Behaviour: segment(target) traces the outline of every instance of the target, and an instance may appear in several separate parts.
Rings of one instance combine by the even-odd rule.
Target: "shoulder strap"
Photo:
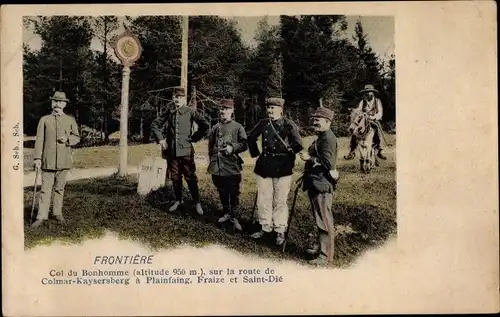
[[[272,128],[276,134],[279,140],[284,144],[288,151],[292,150],[291,149],[291,147],[282,139],[280,135],[275,128],[272,122],[272,120],[269,121]]]

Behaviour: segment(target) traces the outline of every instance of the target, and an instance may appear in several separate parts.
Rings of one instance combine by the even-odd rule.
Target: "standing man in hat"
[[[218,191],[223,208],[223,213],[222,217],[218,219],[219,224],[228,221],[232,222],[236,230],[242,230],[238,217],[240,186],[242,178],[241,173],[243,161],[238,154],[247,150],[247,135],[243,126],[239,123],[233,120],[232,116],[234,112],[234,103],[232,99],[224,99],[220,101],[219,110],[220,121],[210,130],[208,147],[210,158],[210,162],[208,167],[208,171],[212,176],[213,182]]]
[[[312,143],[307,152],[303,151],[298,155],[306,162],[305,166],[303,182],[303,189],[307,191],[311,203],[319,237],[316,235],[313,243],[306,252],[315,254],[319,251],[319,256],[314,260],[310,261],[311,264],[318,265],[324,265],[332,262],[334,253],[334,238],[335,234],[332,207],[333,196],[338,178],[338,172],[336,171],[337,149],[337,139],[330,127],[333,119],[333,111],[326,108],[318,108],[312,116],[313,122],[313,128],[318,138]]]
[[[169,109],[153,121],[151,127],[152,132],[161,147],[162,153],[162,157],[167,160],[168,168],[173,183],[175,199],[174,203],[169,209],[170,213],[176,210],[183,204],[182,194],[183,188],[182,177],[184,176],[192,198],[195,203],[196,210],[199,215],[203,215],[203,210],[201,206],[199,194],[198,181],[196,174],[193,143],[200,141],[207,134],[209,126],[207,121],[194,109],[187,106],[186,90],[182,87],[175,87],[173,95],[173,107]],[[198,129],[195,133],[191,133],[194,121],[198,124]]]
[[[42,182],[37,219],[31,226],[36,229],[48,220],[50,204],[53,196],[53,213],[58,222],[63,223],[64,219],[62,212],[65,185],[69,171],[72,166],[72,158],[71,147],[80,142],[80,137],[77,124],[74,118],[64,113],[64,109],[68,101],[64,92],[56,91],[51,99],[52,113],[41,118],[38,124],[35,144],[34,163],[36,170],[42,169]]]
[[[302,140],[295,122],[283,117],[284,100],[280,98],[270,98],[265,101],[268,118],[260,121],[249,134],[249,150],[252,157],[258,157],[254,170],[257,180],[258,191],[257,195],[258,217],[262,229],[251,236],[255,239],[259,239],[273,231],[277,232],[276,245],[282,245],[284,241],[284,234],[288,224],[288,212],[287,199],[291,186],[293,170],[297,153],[303,149]],[[257,143],[258,136],[262,136],[262,153],[260,153]]]
[[[363,94],[363,100],[359,104],[353,111],[363,111],[369,115],[369,119],[374,121],[378,123],[381,121],[383,113],[383,108],[380,99],[375,97],[375,93],[379,92],[373,87],[375,86],[368,84],[370,85],[365,85],[364,89],[360,92]],[[380,124],[377,124],[376,130],[374,138],[374,143],[377,149],[378,149],[377,156],[383,160],[387,159],[382,153],[381,141],[382,137],[382,132],[380,128]],[[350,151],[348,155],[344,157],[347,160],[352,160],[355,156],[355,150],[357,146],[357,140],[354,134],[351,138],[350,147]]]

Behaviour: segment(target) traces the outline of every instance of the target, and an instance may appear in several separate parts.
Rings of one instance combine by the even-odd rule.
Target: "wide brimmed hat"
[[[284,106],[285,100],[282,98],[275,97],[271,97],[266,99],[266,105],[275,106],[285,107]]]
[[[378,93],[378,90],[375,89],[373,85],[369,84],[367,86],[366,84],[363,90],[361,90],[361,93],[372,92]]]
[[[60,91],[56,91],[52,97],[49,98],[52,100],[53,100],[69,102],[69,99],[66,98],[66,94],[65,93]]]
[[[310,116],[313,118],[324,118],[329,120],[332,121],[334,116],[334,112],[331,110],[327,108],[319,107],[321,108],[317,108],[313,114]]]
[[[173,95],[176,96],[186,96],[186,92],[184,87],[175,87],[173,91]]]
[[[231,99],[223,99],[219,101],[219,107],[222,108],[227,108],[234,109],[234,101]]]

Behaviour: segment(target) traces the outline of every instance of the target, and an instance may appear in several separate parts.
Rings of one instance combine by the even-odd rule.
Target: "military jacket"
[[[304,173],[304,178],[303,189],[318,193],[331,193],[335,190],[336,182],[330,174],[330,170],[335,169],[336,167],[337,153],[337,139],[333,132],[329,128],[329,130],[319,133],[317,139],[312,143],[308,149],[308,152],[312,159],[306,162]]]
[[[240,174],[242,169],[243,162],[239,154],[247,150],[247,135],[245,130],[242,125],[235,121],[231,121],[226,123],[221,122],[215,125],[210,131],[208,148],[209,152],[210,160],[208,168],[208,173],[219,176],[227,176]],[[223,153],[222,151],[227,145],[231,145],[233,149],[232,153],[228,154]]]
[[[248,141],[249,150],[252,157],[258,157],[254,170],[257,175],[265,178],[269,177],[274,178],[292,175],[296,157],[296,153],[300,152],[303,148],[302,140],[298,128],[294,122],[286,118],[281,118],[277,120],[265,119],[260,121],[249,134]],[[259,150],[257,142],[259,135],[261,137],[262,154]]]
[[[80,141],[80,137],[77,125],[75,119],[71,116],[64,114],[59,115],[51,114],[42,117],[39,122],[36,135],[34,159],[40,159],[42,169],[47,170],[56,170],[71,169],[73,162],[71,146],[77,145]],[[66,137],[66,143],[60,143],[56,140],[61,137]]]
[[[162,154],[165,159],[185,156],[189,156],[194,154],[193,142],[198,142],[206,136],[209,126],[207,121],[194,109],[187,106],[183,106],[176,110],[169,110],[154,120],[151,126],[152,133],[158,142],[164,139],[167,139],[167,148]],[[194,121],[198,124],[198,130],[194,133],[192,133],[192,126]]]

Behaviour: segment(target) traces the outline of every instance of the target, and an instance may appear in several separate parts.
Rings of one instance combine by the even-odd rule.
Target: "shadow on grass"
[[[282,254],[273,244],[273,239],[267,243],[255,242],[248,235],[259,228],[251,223],[252,208],[253,194],[246,193],[247,197],[242,197],[243,206],[240,210],[244,232],[234,232],[232,225],[220,224],[216,221],[220,217],[218,197],[211,190],[202,197],[205,214],[201,216],[197,215],[189,199],[185,200],[183,209],[174,213],[165,213],[173,196],[171,185],[156,191],[144,197],[138,196],[136,192],[137,180],[132,178],[119,178],[111,177],[67,183],[64,204],[65,225],[58,225],[55,220],[49,220],[48,224],[35,230],[29,228],[33,188],[25,188],[25,247],[30,248],[56,240],[71,243],[79,243],[88,238],[99,238],[108,230],[116,233],[122,238],[130,239],[144,244],[154,250],[169,248],[185,244],[200,247],[212,244],[220,244],[242,253],[278,259],[283,258],[293,259],[300,262],[308,260],[303,251],[307,247],[309,233],[314,230],[314,223],[305,196],[298,200],[294,217],[292,221],[286,253]],[[337,234],[335,242],[335,266],[346,266],[350,264],[364,251],[382,243],[391,235],[395,233],[396,225],[395,212],[368,205],[339,204],[334,204],[334,216]],[[199,184],[202,188],[208,184]]]

